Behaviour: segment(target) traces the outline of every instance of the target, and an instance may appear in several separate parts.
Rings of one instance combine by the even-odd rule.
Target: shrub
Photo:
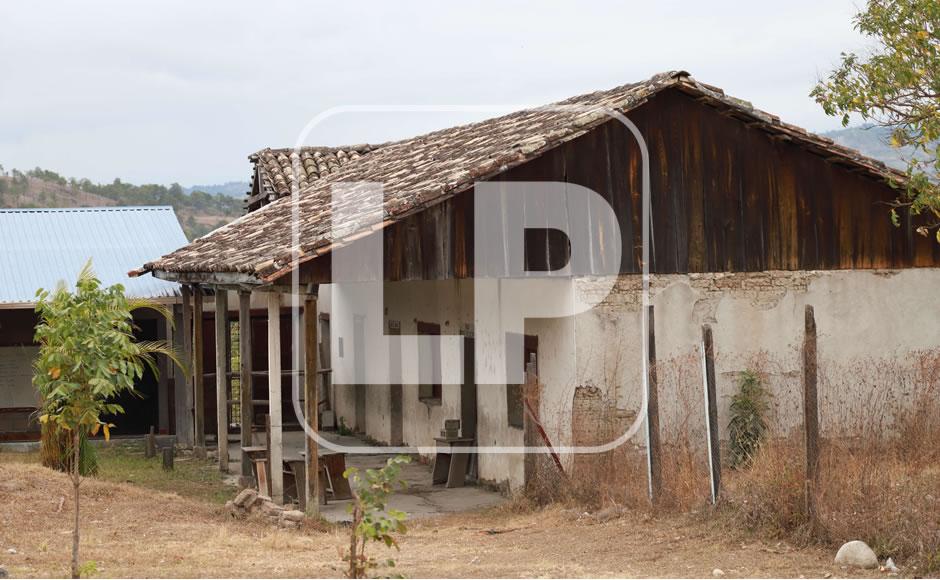
[[[342,475],[350,479],[353,501],[347,508],[353,519],[350,531],[350,546],[343,556],[343,560],[348,563],[348,578],[364,578],[370,570],[379,566],[378,562],[364,553],[368,542],[378,542],[398,549],[397,535],[406,533],[405,512],[387,508],[388,499],[397,485],[405,487],[405,482],[399,478],[401,465],[411,461],[411,457],[400,455],[388,460],[386,465],[380,469],[367,469],[364,475],[356,468],[350,467]],[[387,559],[385,563],[387,567],[395,567],[394,559]]]
[[[731,418],[729,422],[729,459],[731,466],[736,468],[746,466],[751,463],[767,431],[766,417],[768,409],[769,392],[764,388],[761,376],[752,370],[746,370],[741,375],[738,393],[733,396],[730,407]]]

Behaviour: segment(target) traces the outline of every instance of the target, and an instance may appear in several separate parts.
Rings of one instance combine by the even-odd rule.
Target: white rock
[[[305,516],[304,512],[297,510],[289,510],[281,513],[281,519],[288,521],[299,522],[303,521]]]
[[[835,558],[835,563],[837,564],[869,569],[878,568],[879,564],[877,557],[873,550],[865,543],[858,540],[854,540],[846,543],[839,549]]]
[[[725,575],[725,572],[719,568],[715,568],[712,572],[712,576],[717,577],[721,577]]]

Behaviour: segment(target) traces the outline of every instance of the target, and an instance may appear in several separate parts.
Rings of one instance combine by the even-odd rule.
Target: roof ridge
[[[66,207],[41,207],[7,208],[0,208],[0,212],[9,213],[55,213],[59,212],[82,213],[107,212],[134,211],[174,211],[172,205],[139,205],[137,206],[88,206]]]

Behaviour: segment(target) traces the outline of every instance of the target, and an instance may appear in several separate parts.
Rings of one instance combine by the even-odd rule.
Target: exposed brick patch
[[[748,299],[760,307],[774,307],[788,292],[806,292],[811,281],[823,274],[815,271],[761,271],[763,272],[722,273],[660,274],[650,275],[650,294],[654,297],[670,286],[684,283],[704,300],[710,300],[725,296]],[[614,307],[636,310],[642,305],[642,275],[620,275],[610,292],[600,303],[600,307]],[[606,290],[607,284],[598,279],[576,279],[576,290],[582,299],[594,301]]]

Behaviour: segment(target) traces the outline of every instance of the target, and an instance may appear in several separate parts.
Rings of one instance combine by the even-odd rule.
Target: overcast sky
[[[231,1],[88,2],[8,2],[0,7],[0,162],[6,169],[42,166],[67,175],[109,181],[204,184],[249,178],[248,154],[266,146],[292,146],[302,128],[317,114],[338,105],[468,105],[543,104],[569,96],[642,79],[662,70],[685,69],[699,79],[808,129],[822,131],[838,127],[807,95],[817,78],[837,64],[839,53],[864,44],[850,24],[857,5],[841,0],[742,1],[532,2],[291,2]],[[465,115],[339,117],[313,133],[317,144],[377,142],[411,135],[471,118]]]

